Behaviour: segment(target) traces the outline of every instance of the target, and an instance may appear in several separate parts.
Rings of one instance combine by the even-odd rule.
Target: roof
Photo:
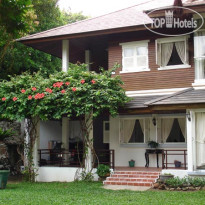
[[[171,95],[162,97],[157,99],[151,100],[153,101],[148,101],[144,104],[146,104],[146,106],[157,105],[169,105],[186,104],[194,104],[205,103],[205,89],[200,89],[188,88],[183,91],[179,92],[176,93]]]
[[[146,108],[149,106],[145,104],[147,103],[146,102],[153,100],[155,100],[159,98],[159,95],[151,95],[153,96],[149,95],[151,96],[140,96],[132,97],[132,100],[130,102],[126,103],[124,107],[128,109],[137,108]],[[162,97],[161,95],[160,97]]]
[[[30,40],[43,39],[51,37],[63,36],[67,35],[83,33],[98,31],[113,29],[130,27],[153,23],[150,17],[143,11],[147,11],[151,9],[162,8],[172,6],[175,0],[148,0],[144,2],[131,7],[127,8],[117,11],[104,15],[93,18],[88,19],[69,24],[59,27],[35,34],[18,39],[17,41],[22,41]],[[183,2],[185,6],[205,4],[205,0],[184,0]]]

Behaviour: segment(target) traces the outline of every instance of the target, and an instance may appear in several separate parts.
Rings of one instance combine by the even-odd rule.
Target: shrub
[[[104,177],[108,174],[110,174],[110,167],[106,165],[102,164],[99,164],[98,169],[97,167],[97,172],[95,173],[97,173],[99,177]]]

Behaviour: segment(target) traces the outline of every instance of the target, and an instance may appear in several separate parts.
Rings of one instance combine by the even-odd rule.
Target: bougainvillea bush
[[[121,88],[122,82],[118,77],[111,77],[111,71],[104,71],[99,74],[92,72],[88,72],[85,65],[74,65],[73,68],[68,70],[68,72],[60,72],[50,76],[48,79],[44,79],[39,73],[32,75],[25,73],[19,76],[12,77],[10,81],[4,81],[0,83],[0,111],[1,117],[13,120],[21,120],[25,118],[38,117],[43,120],[54,119],[59,119],[64,115],[69,117],[74,116],[81,116],[88,114],[92,111],[94,117],[98,116],[102,111],[107,110],[112,115],[116,115],[118,111],[119,106],[123,106],[128,100],[122,87]]]
[[[105,111],[114,117],[118,112],[118,108],[123,105],[129,100],[121,86],[122,82],[119,77],[112,77],[111,74],[113,70],[107,71],[103,71],[100,73],[88,72],[85,64],[80,65],[74,65],[66,72],[59,72],[50,76],[45,80],[40,73],[33,74],[25,73],[19,76],[11,77],[10,81],[4,81],[0,83],[0,117],[12,120],[17,120],[30,119],[26,121],[31,123],[28,126],[30,141],[28,152],[30,157],[29,172],[33,172],[32,152],[36,137],[36,126],[39,120],[60,119],[63,117],[79,117],[81,124],[81,128],[84,135],[84,149],[86,153],[87,148],[90,148],[93,155],[95,154],[93,146],[92,139],[89,139],[89,133],[92,128],[92,124],[93,118],[98,116]]]

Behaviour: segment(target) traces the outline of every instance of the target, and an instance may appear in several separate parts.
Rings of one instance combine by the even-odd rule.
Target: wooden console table
[[[157,168],[159,168],[158,158],[158,154],[163,154],[163,149],[146,149],[145,154],[146,165],[144,166],[148,168],[149,166],[149,155],[152,154],[156,154],[157,160]]]

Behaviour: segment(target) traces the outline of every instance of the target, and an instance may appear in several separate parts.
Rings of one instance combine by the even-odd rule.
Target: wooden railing
[[[96,150],[96,153],[97,157],[93,157],[95,158],[93,160],[95,161],[94,166],[97,167],[99,163],[100,164],[104,164],[107,165],[111,168],[114,169],[115,167],[115,154],[114,150]]]
[[[39,158],[39,166],[45,166],[64,167],[80,167],[80,164],[84,164],[82,163],[83,157],[83,151],[80,151],[78,152],[74,150],[72,151],[64,149],[59,150],[53,149],[40,149],[38,150]],[[97,167],[98,164],[105,164],[111,166],[109,167],[114,169],[115,166],[114,161],[115,161],[114,150],[96,150],[96,156],[93,157],[95,167]]]
[[[162,157],[162,165],[164,166],[161,166],[165,169],[174,168],[184,168],[186,171],[187,167],[187,162],[186,158],[187,154],[187,150],[163,150]],[[168,161],[168,156],[183,156],[183,163],[181,163],[181,167],[169,166],[171,165],[175,165],[175,163],[173,162],[168,162],[169,160]]]

